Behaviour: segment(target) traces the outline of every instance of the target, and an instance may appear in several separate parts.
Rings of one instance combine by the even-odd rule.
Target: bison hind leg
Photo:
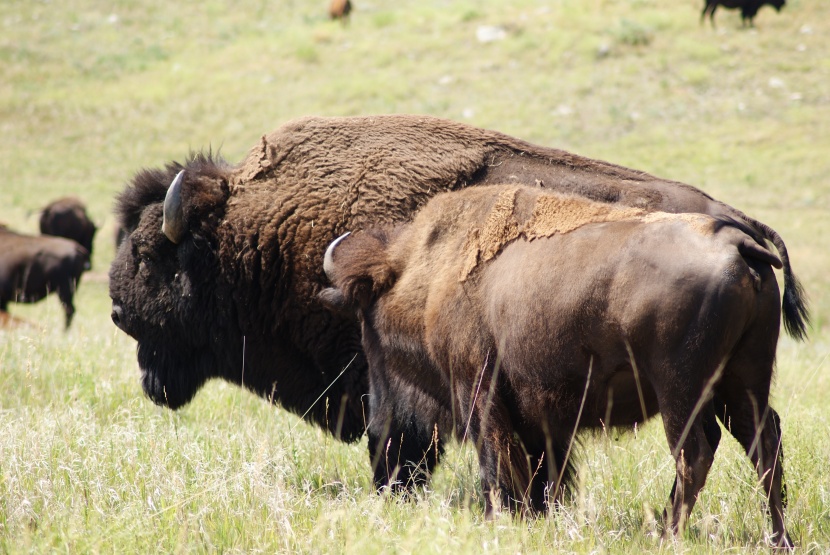
[[[790,548],[795,547],[786,530],[784,514],[786,506],[787,496],[783,465],[784,459],[780,422],[780,417],[776,411],[766,403],[762,393],[756,394],[746,389],[743,394],[732,392],[724,397],[724,402],[718,413],[727,429],[741,444],[757,471],[767,502],[766,511],[770,518],[777,547]]]
[[[719,441],[714,441],[711,424],[715,421],[714,407],[712,402],[690,404],[687,398],[675,396],[662,399],[661,408],[666,436],[676,462],[676,478],[670,494],[670,509],[664,512],[666,523],[666,532],[678,534],[684,529],[685,523],[695,504],[700,491],[704,485],[714,459],[714,452]]]
[[[715,414],[718,414],[718,408],[723,406],[722,402],[715,394],[715,398],[712,403],[714,410],[705,411],[702,415],[701,424],[703,428],[704,434],[710,449],[714,455],[718,448],[722,435],[722,433],[717,421]],[[676,477],[670,493],[670,502],[673,503],[676,495],[678,483]]]

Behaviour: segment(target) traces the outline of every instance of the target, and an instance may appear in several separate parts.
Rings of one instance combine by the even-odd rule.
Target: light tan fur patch
[[[462,250],[464,262],[462,268],[460,281],[464,281],[477,264],[491,260],[501,249],[504,245],[520,236],[519,225],[514,216],[515,200],[518,188],[508,188],[501,192],[482,227],[471,229]]]
[[[642,209],[627,207],[618,207],[614,205],[593,202],[578,198],[556,195],[541,195],[536,200],[533,213],[531,217],[522,228],[522,234],[529,240],[541,237],[548,237],[558,233],[562,234],[567,233],[589,223],[628,220],[636,218],[644,214]]]
[[[715,220],[708,215],[692,213],[685,213],[677,214],[662,212],[654,212],[645,215],[640,219],[645,223],[651,223],[669,220],[682,221],[688,224],[690,228],[705,236],[709,236],[715,234]]]
[[[643,209],[595,202],[582,198],[551,193],[540,193],[521,187],[510,187],[501,190],[483,225],[470,229],[462,249],[462,267],[458,281],[464,281],[477,266],[493,258],[510,242],[522,236],[530,240],[568,233],[587,224],[631,220],[649,223],[671,220],[685,222],[693,229],[703,235],[711,235],[715,231],[713,219],[703,214],[673,214],[662,212],[648,212]],[[531,215],[522,223],[517,217],[517,212],[523,212],[516,206],[529,194],[534,195]],[[524,213],[529,212],[529,205]]]

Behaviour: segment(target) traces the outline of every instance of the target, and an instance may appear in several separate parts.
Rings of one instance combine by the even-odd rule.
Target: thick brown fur
[[[712,463],[720,434],[713,419],[719,414],[751,458],[766,489],[777,544],[791,547],[784,525],[782,457],[777,416],[767,405],[780,323],[779,290],[771,267],[781,261],[731,222],[704,215],[648,213],[526,187],[492,186],[441,194],[432,199],[409,224],[393,235],[371,232],[351,235],[332,248],[329,276],[345,304],[360,308],[364,351],[369,362],[370,395],[378,382],[387,390],[385,403],[372,406],[369,431],[372,461],[383,461],[387,437],[381,422],[402,419],[398,402],[415,390],[444,404],[456,435],[476,442],[486,500],[499,496],[503,504],[520,510],[544,508],[547,494],[556,499],[569,478],[571,442],[575,430],[633,425],[661,412],[670,449],[678,464],[667,526],[677,533],[691,510]],[[493,253],[469,269],[471,244],[476,252]],[[754,445],[760,439],[761,455]]]
[[[65,327],[69,328],[75,312],[73,298],[83,272],[89,269],[89,252],[76,242],[62,237],[42,236],[34,236],[13,232],[4,226],[0,226],[0,311],[6,311],[9,302],[33,303],[41,300],[52,292],[57,292],[65,313]]]
[[[216,156],[198,154],[183,164],[172,163],[161,169],[141,170],[120,195],[115,211],[127,235],[109,272],[115,323],[138,341],[138,355],[145,392],[158,403],[175,408],[189,402],[206,380],[218,377],[243,386],[348,440],[358,439],[365,431],[367,372],[358,323],[352,318],[326,309],[317,295],[327,284],[321,263],[327,244],[344,232],[407,222],[418,209],[439,192],[495,183],[532,185],[567,192],[594,200],[648,211],[699,213],[733,217],[749,226],[760,245],[767,239],[774,242],[784,264],[785,280],[793,277],[783,242],[775,232],[691,186],[554,149],[537,146],[503,134],[429,116],[393,115],[368,117],[297,119],[262,137],[240,164],[228,164]],[[390,451],[405,466],[416,460],[418,472],[431,469],[441,451],[434,441],[434,425],[445,419],[437,400],[412,397],[424,419],[387,423],[404,442]],[[162,203],[173,177],[183,169],[184,216],[189,232],[175,245],[161,233]],[[784,304],[794,309],[793,330],[803,335],[807,312],[799,289],[787,281]],[[376,476],[380,486],[388,482],[386,473]]]

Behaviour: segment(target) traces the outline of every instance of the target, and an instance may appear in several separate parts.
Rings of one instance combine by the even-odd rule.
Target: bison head
[[[235,337],[222,328],[228,317],[222,301],[226,294],[220,272],[217,235],[229,192],[227,180],[228,165],[207,156],[195,155],[184,166],[173,163],[164,170],[146,170],[139,173],[117,200],[116,211],[125,234],[110,272],[110,291],[113,323],[138,341],[137,350],[144,392],[155,402],[175,409],[186,404],[209,378],[220,375],[218,369],[237,362],[227,360],[234,349],[217,350],[218,336],[223,342],[234,341]]]

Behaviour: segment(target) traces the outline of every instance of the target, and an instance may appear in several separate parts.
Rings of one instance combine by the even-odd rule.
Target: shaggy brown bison
[[[164,168],[140,171],[119,197],[116,208],[120,224],[128,233],[109,271],[113,322],[136,340],[144,392],[157,403],[176,408],[188,402],[208,379],[219,378],[241,385],[347,440],[356,440],[365,430],[364,398],[368,390],[366,362],[361,349],[360,329],[352,314],[335,314],[325,308],[316,295],[328,284],[319,262],[328,244],[342,232],[408,221],[420,206],[439,192],[493,183],[529,184],[649,211],[692,212],[728,217],[750,224],[757,241],[771,240],[784,263],[784,323],[797,338],[804,335],[807,315],[804,299],[790,265],[784,243],[775,231],[690,186],[615,165],[532,144],[498,133],[432,117],[398,115],[344,118],[308,118],[292,121],[261,140],[241,163],[232,165],[207,155],[196,155],[183,164],[171,163]],[[442,405],[418,398],[419,411],[401,410],[402,418],[388,423],[389,436],[404,440],[389,449],[405,467],[397,476],[408,484],[407,472],[419,477],[433,466],[442,448],[432,441],[434,425],[441,417]],[[378,485],[387,483],[390,475],[383,469],[375,469]],[[378,389],[371,403],[382,400],[383,391]]]
[[[712,26],[714,26],[714,15],[719,5],[729,9],[741,9],[742,24],[745,26],[754,26],[754,18],[760,8],[765,5],[769,5],[774,7],[779,12],[786,3],[786,0],[705,0],[704,7],[701,16],[701,24],[708,13]]]
[[[59,236],[74,240],[86,249],[91,256],[96,227],[87,214],[85,206],[80,200],[74,197],[65,197],[52,202],[45,207],[41,213],[40,220],[40,232],[45,235]]]
[[[73,297],[83,272],[89,269],[89,253],[75,241],[59,237],[33,236],[16,233],[0,225],[0,311],[6,311],[9,302],[33,303],[41,300],[51,292],[56,291],[65,312],[65,328],[70,326],[75,310],[73,303]]]
[[[411,223],[392,231],[374,230],[337,239],[326,252],[324,267],[335,288],[321,294],[329,304],[359,307],[364,351],[369,367],[371,397],[376,383],[407,383],[402,395],[435,398],[452,416],[455,435],[475,441],[488,514],[494,497],[511,507],[542,509],[547,491],[553,503],[570,476],[569,453],[577,430],[632,425],[660,412],[677,469],[667,528],[677,532],[686,520],[705,481],[720,438],[716,415],[732,431],[756,466],[767,495],[777,544],[791,547],[784,523],[781,441],[768,402],[780,322],[779,289],[771,266],[781,267],[779,259],[754,240],[747,224],[698,214],[669,214],[600,203],[522,186],[492,186],[441,194],[426,204]],[[371,441],[378,434],[373,428],[391,420],[401,401],[393,386],[384,406],[371,405],[369,431],[373,459],[385,465],[385,446]]]

